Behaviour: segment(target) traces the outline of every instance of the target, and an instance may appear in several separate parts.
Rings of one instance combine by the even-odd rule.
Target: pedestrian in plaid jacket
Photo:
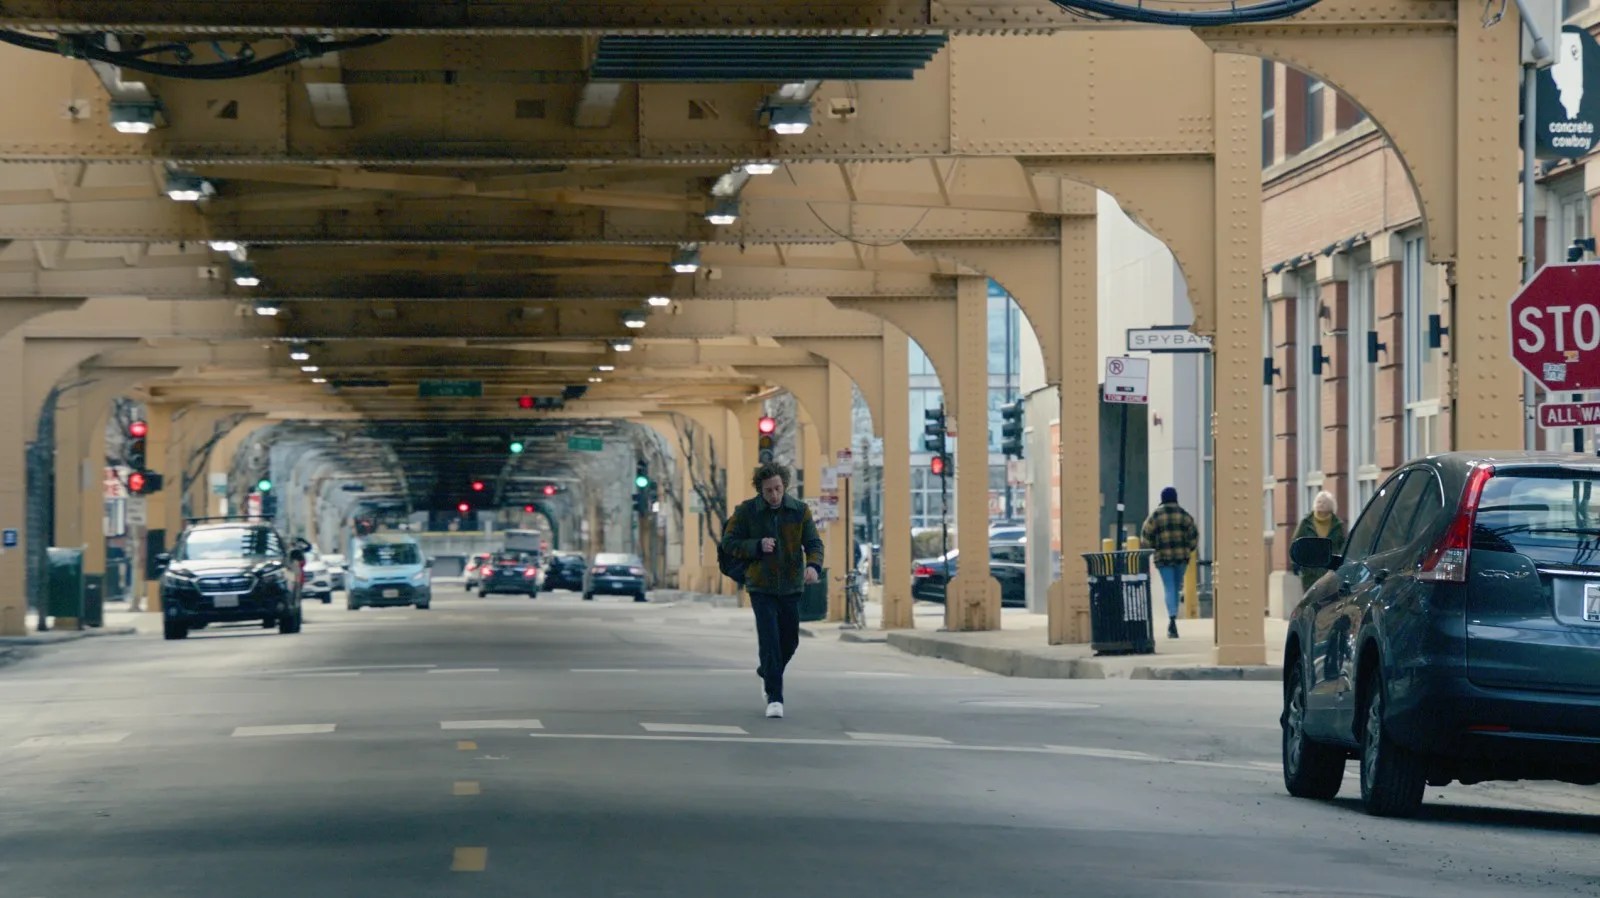
[[[1163,583],[1169,617],[1168,638],[1178,638],[1176,621],[1182,584],[1188,563],[1198,544],[1198,531],[1192,516],[1178,504],[1178,494],[1174,487],[1163,488],[1160,504],[1145,522],[1142,531],[1143,547],[1154,550],[1153,561]]]

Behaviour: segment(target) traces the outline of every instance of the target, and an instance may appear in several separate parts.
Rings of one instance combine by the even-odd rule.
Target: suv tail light
[[[936,571],[931,566],[922,565],[914,568],[913,573],[913,577],[930,577],[935,575]]]
[[[531,567],[524,570],[523,576],[526,578],[532,578],[536,576],[537,572],[536,568]]]
[[[645,572],[643,568],[637,567],[630,567],[629,570],[630,574],[637,576],[643,576]]]
[[[603,574],[606,572],[606,568],[602,566],[596,566],[592,568],[592,573],[597,574]]]
[[[1437,543],[1424,554],[1418,574],[1420,580],[1439,582],[1465,582],[1467,578],[1467,566],[1478,504],[1485,484],[1494,474],[1493,468],[1487,465],[1475,467],[1470,473],[1455,515]]]

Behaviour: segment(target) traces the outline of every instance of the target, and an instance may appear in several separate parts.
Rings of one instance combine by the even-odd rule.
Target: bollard
[[[1192,552],[1186,570],[1182,587],[1183,593],[1181,615],[1186,619],[1195,619],[1199,618],[1198,599],[1198,554]]]

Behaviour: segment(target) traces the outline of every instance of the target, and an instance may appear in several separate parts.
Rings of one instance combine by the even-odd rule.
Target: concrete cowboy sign
[[[1600,121],[1600,44],[1585,30],[1571,25],[1563,27],[1556,48],[1555,64],[1541,70],[1537,77],[1537,155],[1543,157],[1580,158],[1595,148]]]

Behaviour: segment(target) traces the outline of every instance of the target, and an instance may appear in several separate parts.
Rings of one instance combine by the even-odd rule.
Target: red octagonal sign
[[[1600,263],[1546,265],[1510,301],[1511,354],[1517,363],[1548,390],[1568,392],[1600,389]]]

